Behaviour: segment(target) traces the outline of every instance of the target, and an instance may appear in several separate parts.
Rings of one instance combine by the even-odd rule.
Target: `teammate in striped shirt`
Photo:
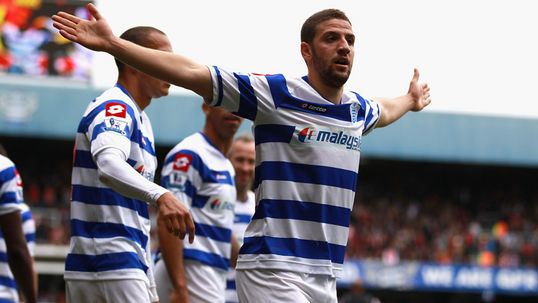
[[[389,125],[409,111],[420,111],[431,102],[428,84],[418,83],[419,73],[415,70],[407,93],[399,97],[368,100],[355,92],[343,90],[353,65],[355,37],[350,21],[343,12],[333,9],[322,10],[308,18],[301,29],[301,54],[308,68],[308,74],[300,78],[287,77],[281,74],[263,75],[234,73],[220,68],[200,65],[181,55],[157,52],[134,45],[114,36],[107,23],[92,4],[87,7],[96,20],[86,21],[65,13],[54,16],[55,25],[63,36],[92,49],[105,51],[152,75],[193,91],[203,97],[207,104],[223,108],[245,118],[252,120],[256,145],[256,168],[254,184],[257,204],[255,214],[245,233],[244,243],[239,253],[236,278],[239,302],[336,302],[336,278],[341,276],[351,210],[356,188],[362,137],[375,128]]]
[[[103,93],[89,104],[79,125],[76,137],[72,177],[71,220],[71,233],[70,248],[66,260],[65,273],[67,302],[158,302],[153,273],[153,263],[151,259],[149,234],[150,222],[148,203],[156,205],[167,229],[175,235],[183,238],[188,227],[190,242],[194,237],[194,226],[188,210],[168,191],[153,182],[157,161],[155,154],[153,133],[150,121],[144,111],[152,99],[167,95],[170,84],[152,77],[116,60],[119,72],[117,84]],[[170,42],[164,33],[152,27],[135,27],[126,31],[121,37],[137,44],[164,52],[171,52]]]
[[[184,139],[169,152],[164,161],[162,173],[162,185],[169,190],[190,209],[196,228],[196,239],[192,244],[176,239],[166,232],[159,218],[159,236],[160,250],[162,258],[157,261],[155,268],[155,275],[158,293],[162,303],[171,302],[199,302],[216,303],[225,301],[225,278],[230,263],[235,264],[238,247],[236,239],[232,234],[236,196],[234,181],[235,172],[232,165],[226,156],[232,144],[234,135],[241,124],[242,119],[222,109],[202,104],[206,119],[203,130]],[[232,248],[235,252],[232,257]]]
[[[23,196],[22,181],[19,174],[12,161],[5,156],[0,154],[0,302],[19,302],[18,289],[27,302],[37,302],[37,276],[32,256],[35,242],[35,225],[28,207],[23,202]]]
[[[253,184],[255,164],[255,148],[254,139],[250,134],[246,133],[236,137],[232,146],[229,151],[228,156],[234,168],[236,175],[235,180],[237,196],[237,200],[235,206],[234,224],[232,230],[237,240],[240,247],[243,243],[244,233],[247,226],[251,220],[255,209],[255,198],[254,193],[251,189]],[[235,268],[230,268],[228,272],[226,284],[226,303],[238,302],[235,281]]]

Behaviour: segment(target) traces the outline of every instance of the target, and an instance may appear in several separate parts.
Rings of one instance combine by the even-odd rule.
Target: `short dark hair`
[[[325,9],[314,14],[307,19],[304,23],[301,30],[301,42],[305,42],[310,43],[312,42],[316,33],[316,26],[321,23],[328,20],[335,19],[339,19],[347,21],[351,24],[350,20],[348,18],[345,13],[340,10],[336,9]]]
[[[166,36],[166,34],[160,30],[153,27],[147,26],[137,26],[139,27],[134,27],[127,30],[119,37],[126,40],[127,40],[136,44],[142,46],[150,48],[155,48],[156,46],[153,42],[149,37],[151,33],[155,32]],[[121,73],[125,64],[117,59],[115,59],[116,65],[118,67],[118,71]]]

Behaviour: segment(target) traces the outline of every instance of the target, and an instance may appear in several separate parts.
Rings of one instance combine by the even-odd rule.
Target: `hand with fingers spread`
[[[418,83],[419,75],[419,71],[415,67],[413,77],[409,87],[408,93],[412,98],[414,102],[414,106],[410,109],[413,111],[419,111],[431,103],[430,93],[430,89],[427,83]]]
[[[168,192],[160,196],[157,201],[160,218],[165,225],[168,231],[183,240],[188,230],[189,236],[189,243],[193,243],[194,239],[195,229],[194,223],[188,209],[174,197],[174,195]]]
[[[112,39],[116,38],[106,20],[102,16],[94,5],[90,3],[87,7],[90,13],[94,17],[89,20],[82,19],[66,12],[60,12],[56,15],[52,16],[53,21],[53,26],[58,29],[62,36],[72,41],[80,44],[90,49],[97,51],[106,51]]]

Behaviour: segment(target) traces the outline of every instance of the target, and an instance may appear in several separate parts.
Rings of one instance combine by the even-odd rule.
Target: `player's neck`
[[[315,73],[308,73],[308,82],[312,88],[318,92],[322,97],[328,100],[334,104],[340,104],[343,93],[343,86],[336,88],[334,86],[328,85]]]
[[[151,98],[148,96],[142,93],[142,89],[141,91],[140,86],[134,81],[129,81],[123,77],[119,77],[117,83],[123,86],[130,96],[138,106],[140,110],[141,111],[145,111],[144,110],[151,102]]]
[[[236,184],[237,200],[243,202],[247,202],[248,196],[249,187],[247,186],[242,186],[238,184]]]
[[[207,124],[206,124],[203,130],[202,131],[211,142],[226,156],[233,142],[233,136],[229,138],[220,136],[212,127]]]

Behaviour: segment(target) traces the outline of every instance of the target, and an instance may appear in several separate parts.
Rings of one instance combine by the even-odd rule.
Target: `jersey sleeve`
[[[110,100],[101,104],[91,111],[84,119],[82,126],[87,125],[83,131],[91,144],[91,153],[93,157],[104,148],[109,147],[117,148],[125,154],[125,158],[129,157],[131,145],[131,139],[137,135],[138,127],[133,108],[128,104],[118,100]]]
[[[381,113],[381,107],[377,101],[366,99],[357,94],[356,94],[359,100],[360,108],[359,115],[363,116],[364,120],[364,126],[362,134],[366,135],[372,131],[378,123]]]
[[[2,164],[6,164],[1,166],[0,167],[0,215],[2,215],[16,211],[21,211],[21,206],[23,202],[23,196],[22,181],[18,172],[13,163],[6,158],[2,159]]]
[[[167,189],[181,202],[190,209],[194,205],[198,204],[202,201],[198,201],[198,190],[200,189],[202,182],[201,176],[204,172],[204,165],[198,154],[193,151],[184,149],[175,152],[171,152],[166,158],[163,165],[161,183],[162,186]]]
[[[213,87],[213,100],[206,100],[207,104],[212,106],[221,107],[232,113],[249,120],[254,121],[256,118],[259,106],[258,102],[262,102],[270,98],[258,98],[258,94],[269,93],[269,91],[265,89],[267,85],[265,84],[264,75],[250,74],[243,74],[230,72],[214,66],[209,68],[211,72]]]
[[[21,206],[22,228],[24,233],[30,255],[34,257],[35,245],[35,240],[36,226],[30,208],[26,204],[22,203]]]

